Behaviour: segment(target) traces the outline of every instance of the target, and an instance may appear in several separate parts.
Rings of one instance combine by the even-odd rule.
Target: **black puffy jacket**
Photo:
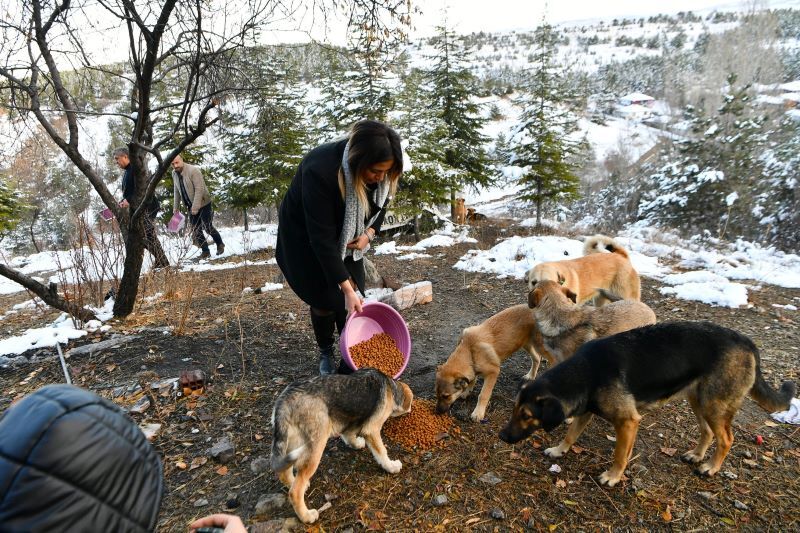
[[[136,424],[116,405],[88,391],[69,385],[48,385],[27,396],[9,408],[0,418],[0,530],[4,532],[112,532],[141,532],[154,530],[163,493],[162,467],[160,459]]]

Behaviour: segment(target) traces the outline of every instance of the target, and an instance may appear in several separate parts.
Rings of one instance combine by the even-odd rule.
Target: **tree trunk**
[[[248,209],[244,208],[243,209],[244,227],[244,231],[249,231],[248,221],[248,217],[247,210]]]
[[[140,219],[138,224],[129,230],[128,237],[125,242],[125,258],[122,276],[117,293],[113,311],[115,317],[123,317],[128,315],[133,311],[138,291],[138,287],[145,247],[145,243],[143,221]]]
[[[420,231],[420,216],[422,215],[417,214],[419,215],[415,215],[414,220],[413,229],[415,238],[415,242],[419,242],[421,240]]]
[[[40,214],[40,209],[36,208],[33,213],[33,216],[29,228],[30,235],[32,243],[37,253],[41,253],[41,249],[36,241],[34,233],[34,226]]]
[[[96,319],[95,314],[91,311],[66,300],[58,295],[56,284],[51,282],[48,287],[30,277],[8,267],[0,262],[0,275],[18,283],[35,294],[50,306],[65,312],[75,317],[84,322]]]

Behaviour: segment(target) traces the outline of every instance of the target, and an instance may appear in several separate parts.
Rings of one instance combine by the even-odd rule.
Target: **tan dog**
[[[435,390],[437,401],[437,412],[445,413],[457,399],[468,395],[474,387],[478,376],[482,376],[484,381],[476,406],[471,414],[471,420],[479,421],[484,418],[487,405],[500,372],[501,363],[521,347],[530,354],[532,365],[524,379],[530,380],[534,378],[541,361],[540,353],[546,356],[551,366],[556,363],[542,347],[541,339],[532,312],[524,303],[506,309],[492,316],[479,325],[466,328],[463,332],[457,346],[445,363],[437,368]]]
[[[465,202],[464,198],[457,198],[455,202],[454,212],[455,220],[456,224],[466,224],[466,219],[467,211],[465,206]]]
[[[656,317],[651,308],[638,300],[622,300],[602,289],[598,289],[602,297],[613,302],[601,307],[575,304],[577,297],[571,290],[558,282],[546,280],[538,282],[528,296],[528,306],[534,310],[533,314],[542,337],[544,346],[557,359],[564,360],[570,357],[585,343],[593,339],[604,337],[639,327],[656,323]]]
[[[608,300],[598,293],[597,289],[602,288],[624,299],[640,300],[640,282],[638,274],[631,264],[627,251],[610,237],[597,235],[586,240],[584,246],[584,256],[577,259],[539,263],[526,273],[526,281],[530,292],[538,282],[547,280],[556,281],[563,279],[564,285],[577,295],[577,302],[582,303],[595,297],[595,305],[603,305]],[[613,253],[600,253],[599,246]]]

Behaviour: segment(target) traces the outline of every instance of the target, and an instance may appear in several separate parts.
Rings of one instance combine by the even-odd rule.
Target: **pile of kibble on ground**
[[[415,398],[412,403],[411,411],[406,414],[390,419],[384,424],[382,433],[388,438],[409,449],[427,449],[444,443],[444,438],[451,432],[458,433],[460,429],[456,426],[452,428],[453,420],[449,414],[435,414],[435,402],[427,399]]]
[[[397,347],[393,338],[388,333],[379,333],[367,340],[358,343],[348,348],[352,360],[357,368],[373,367],[379,370],[383,373],[390,377],[394,377],[401,369],[404,363],[404,356]]]

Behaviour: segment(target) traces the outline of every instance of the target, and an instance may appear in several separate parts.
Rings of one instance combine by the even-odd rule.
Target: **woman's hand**
[[[355,291],[352,284],[349,280],[345,280],[340,285],[345,297],[345,304],[348,315],[352,314],[354,312],[362,312],[362,300]]]
[[[193,531],[203,527],[208,528],[213,527],[224,528],[224,533],[247,533],[247,530],[239,517],[237,516],[226,514],[214,514],[202,518],[195,521],[189,525],[190,530]]]
[[[349,249],[357,249],[362,251],[366,248],[370,241],[369,236],[365,233],[347,243],[346,247]]]

